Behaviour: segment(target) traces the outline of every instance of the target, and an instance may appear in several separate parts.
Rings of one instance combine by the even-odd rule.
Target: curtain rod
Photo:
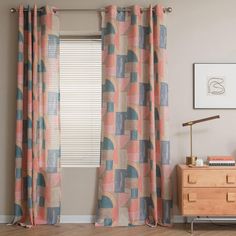
[[[55,12],[59,12],[72,11],[80,11],[91,12],[98,11],[96,12],[101,12],[105,11],[105,8],[102,8],[98,9],[55,9]],[[173,7],[165,7],[167,8],[163,8],[163,12],[166,13],[171,13],[173,9],[171,8]],[[130,11],[131,9],[127,7],[118,7],[118,10],[125,11]],[[15,8],[11,8],[10,11],[11,13],[15,13],[19,11]],[[142,11],[146,11],[150,8],[142,8],[141,7]],[[40,11],[40,10],[41,9],[37,10]],[[26,11],[28,10],[23,10]]]

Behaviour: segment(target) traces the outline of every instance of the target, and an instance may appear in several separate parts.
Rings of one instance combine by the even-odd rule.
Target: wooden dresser
[[[214,167],[192,168],[185,165],[177,165],[178,187],[178,193],[179,207],[182,215],[185,216],[236,216],[236,167]]]

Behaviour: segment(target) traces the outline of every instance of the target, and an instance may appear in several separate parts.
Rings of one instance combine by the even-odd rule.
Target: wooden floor
[[[3,224],[0,224],[0,236],[55,236],[53,235],[62,236],[112,236],[186,236],[191,236],[190,231],[189,225],[179,224],[174,225],[174,227],[170,228],[166,228],[162,227],[152,228],[145,226],[127,227],[105,228],[106,227],[95,228],[94,225],[88,224],[62,224],[58,226],[38,226],[34,228],[28,229],[23,228],[18,226],[7,226]],[[236,225],[221,226],[217,226],[212,224],[195,224],[194,235],[209,236],[236,236]]]

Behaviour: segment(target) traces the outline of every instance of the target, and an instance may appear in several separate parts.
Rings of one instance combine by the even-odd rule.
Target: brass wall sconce
[[[182,124],[184,126],[190,126],[190,156],[187,156],[186,159],[186,165],[195,165],[195,164],[197,157],[195,156],[193,156],[192,149],[193,145],[192,144],[192,126],[197,123],[203,122],[219,118],[221,117],[218,115],[215,116],[213,116],[205,118],[192,121],[187,122]]]

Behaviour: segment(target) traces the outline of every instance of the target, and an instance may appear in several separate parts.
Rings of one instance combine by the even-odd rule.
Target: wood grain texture
[[[58,226],[36,226],[35,228],[29,229],[22,228],[18,226],[7,226],[0,223],[0,235],[3,236],[55,236],[53,235],[62,236],[107,236],[105,235],[114,236],[171,236],[190,236],[190,228],[189,224],[176,224],[171,228],[159,227],[155,228],[151,228],[147,226],[125,227],[108,228],[102,227],[98,228],[91,224],[62,224]],[[194,229],[194,235],[199,236],[220,236],[224,235],[231,236],[235,236],[236,226],[230,224],[226,227],[222,227],[211,224],[195,224]]]
[[[215,166],[199,168],[189,167],[185,165],[178,165],[178,169],[179,173],[181,173],[182,177],[182,181],[183,187],[236,187],[236,168],[235,166],[223,167]]]
[[[209,170],[201,169],[184,170],[183,173],[183,187],[236,187],[236,180],[235,182],[236,174],[236,170],[224,170],[226,169],[218,170],[213,170],[209,168]]]
[[[178,207],[180,211],[181,214],[183,214],[183,206],[182,202],[183,196],[183,168],[182,170],[181,165],[178,165],[177,168],[177,197]]]
[[[183,188],[183,203],[182,214],[186,216],[232,216],[236,215],[236,203],[235,198],[236,192],[236,188]]]
[[[236,166],[209,166],[207,165],[203,167],[190,167],[184,164],[181,164],[177,166],[182,170],[223,170],[221,169],[228,170],[235,170],[236,172]]]
[[[178,192],[179,206],[181,214],[185,216],[236,216],[236,167],[217,167],[195,168],[190,168],[185,165],[177,165],[178,188]]]

